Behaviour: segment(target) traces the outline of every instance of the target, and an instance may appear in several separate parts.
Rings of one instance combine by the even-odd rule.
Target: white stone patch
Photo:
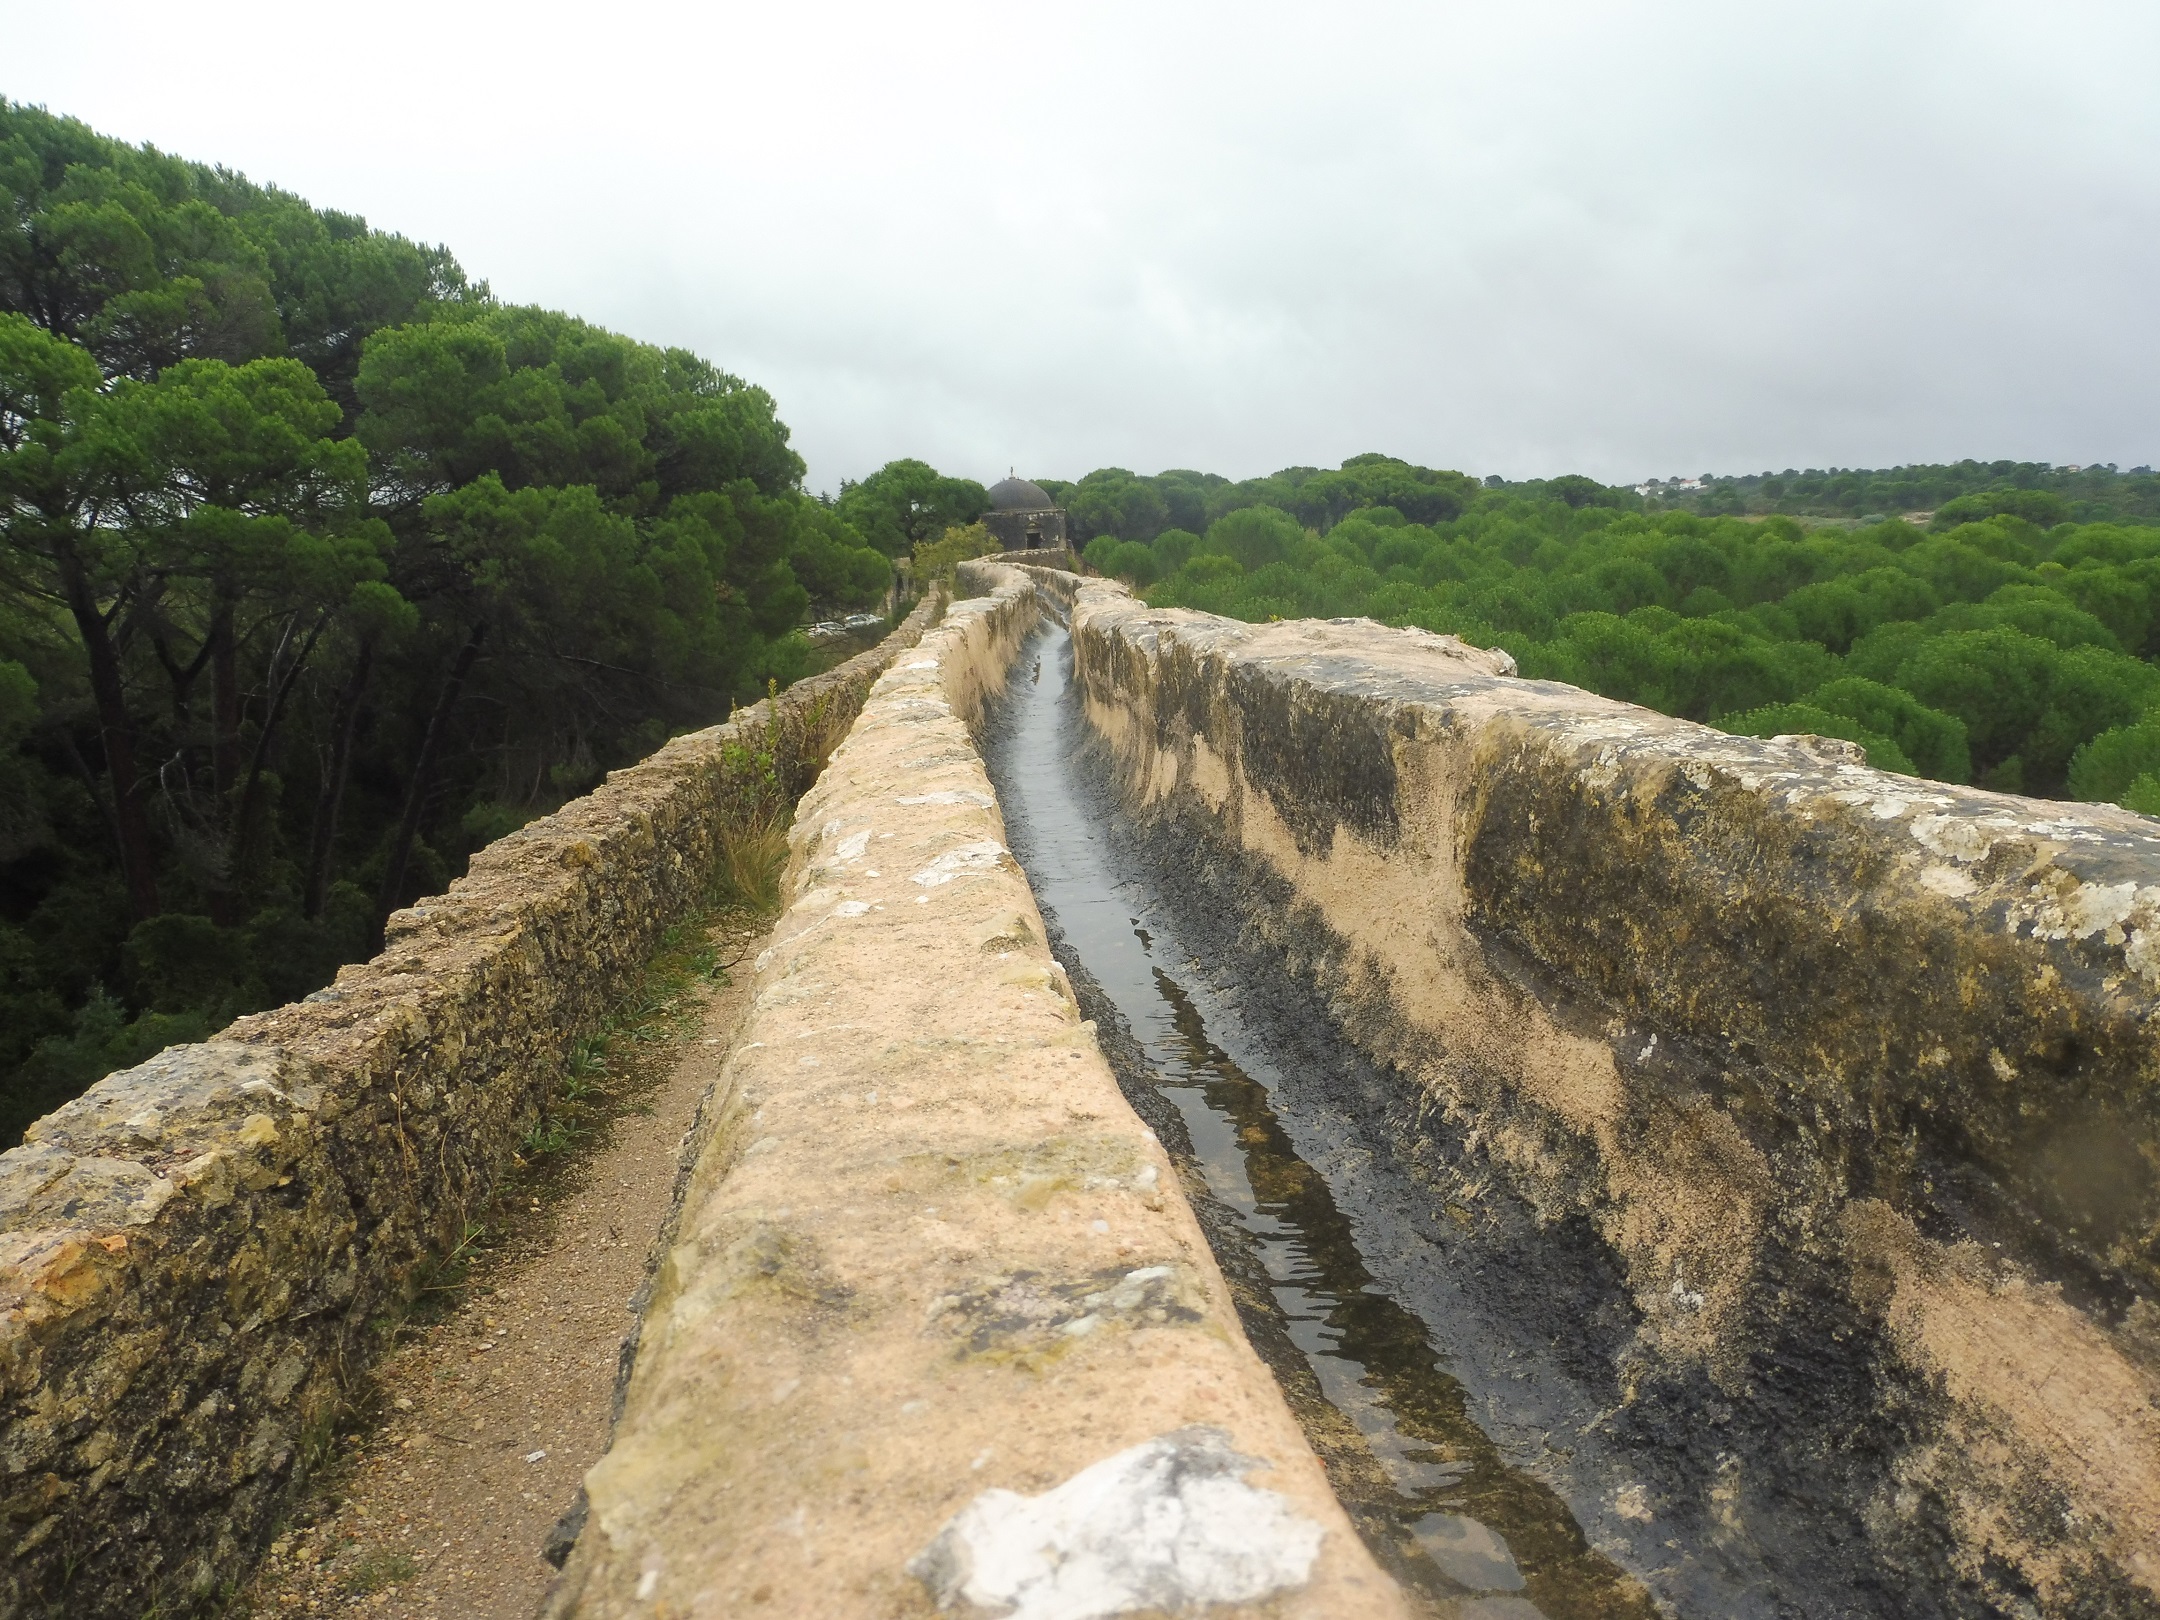
[[[2107,836],[2104,832],[2081,821],[2066,819],[2043,819],[2026,824],[2025,830],[2035,836],[2063,842],[2095,843],[2104,841]]]
[[[2082,936],[2087,937],[2096,932],[2115,930],[2119,940],[2119,930],[2141,897],[2136,883],[2127,881],[2116,885],[2085,885],[2073,898],[2076,911],[2074,925]],[[2152,896],[2143,896],[2149,905]]]
[[[1932,853],[1964,863],[1978,862],[1988,854],[1999,835],[2017,831],[2016,823],[2006,818],[1993,817],[1978,820],[1940,815],[1915,816],[1907,825],[1911,835]]]
[[[1670,1288],[1670,1296],[1678,1308],[1685,1310],[1699,1310],[1706,1304],[1706,1296],[1702,1291],[1689,1289],[1686,1285],[1683,1265],[1676,1261],[1674,1278]]]
[[[913,875],[911,881],[924,887],[935,887],[952,881],[958,876],[993,869],[999,858],[1008,854],[1002,845],[987,840],[979,840],[958,845],[935,858],[929,866]]]
[[[1095,1463],[1044,1495],[1032,1498],[1004,1489],[986,1490],[960,1511],[906,1567],[929,1588],[942,1611],[970,1603],[1021,1620],[1092,1620],[1148,1609],[1183,1614],[1213,1603],[1247,1603],[1307,1583],[1324,1533],[1280,1494],[1245,1484],[1240,1476],[1264,1463],[1237,1453],[1221,1428],[1194,1426],[1167,1433]]]
[[[2149,925],[2160,908],[2160,888],[2142,888],[2129,881],[2114,885],[2082,884],[2065,894],[2053,894],[2036,885],[2013,915],[2031,923],[2035,937],[2050,940],[2103,938],[2107,944],[2121,946],[2127,941],[2132,920]]]
[[[836,918],[851,918],[867,914],[871,908],[869,903],[856,900],[842,901],[835,907],[831,915]]]
[[[835,858],[844,861],[855,860],[863,855],[871,835],[869,828],[847,837],[837,845],[834,851]]]
[[[1767,739],[1773,747],[1783,747],[1800,754],[1818,766],[1842,774],[1849,768],[1866,768],[1865,747],[1849,740],[1810,734],[1780,734]]]
[[[949,705],[941,698],[925,697],[901,697],[882,701],[875,706],[886,714],[897,715],[925,711],[936,716],[949,716],[953,713]]]
[[[1959,898],[1972,894],[1978,886],[1970,873],[1953,866],[1931,866],[1922,871],[1919,878],[1921,886],[1939,895],[1950,898]]]
[[[2125,964],[2150,986],[2160,987],[2160,938],[2152,928],[2129,930],[2124,950]]]
[[[1645,735],[1645,729],[1640,721],[1623,713],[1577,717],[1565,717],[1561,726],[1572,737],[1591,741],[1615,739],[1630,742],[1641,740]]]
[[[903,806],[948,805],[968,805],[980,808],[988,808],[996,802],[991,795],[973,790],[940,790],[923,794],[900,796],[895,802]]]

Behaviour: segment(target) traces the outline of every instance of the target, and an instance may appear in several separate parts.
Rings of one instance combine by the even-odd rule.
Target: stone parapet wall
[[[881,646],[708,730],[676,739],[589,795],[489,846],[449,890],[392,917],[385,951],[300,1003],[241,1019],[209,1043],[171,1048],[37,1122],[0,1168],[0,1616],[99,1617],[185,1611],[242,1572],[275,1523],[316,1443],[422,1269],[455,1249],[554,1091],[568,1051],[634,983],[666,930],[695,911],[710,887],[730,806],[754,795],[759,752],[775,749],[782,791],[800,792],[818,762],[789,756],[790,740],[838,734],[879,676],[936,617],[928,600]]]
[[[1410,1611],[1351,1529],[1271,1376],[1245,1342],[1226,1286],[1163,1148],[1126,1104],[1055,960],[969,732],[1038,617],[1038,594],[1014,569],[963,573],[984,596],[963,602],[881,681],[796,819],[784,917],[756,966],[754,1002],[692,1136],[694,1162],[661,1257],[611,1450],[587,1475],[588,1516],[547,1616],[750,1615],[835,1620],[953,1612],[1076,1616],[1204,1612],[1228,1620],[1394,1620]]]
[[[959,563],[956,573],[960,593],[969,597],[987,597],[1009,584],[1014,567],[1034,586],[1038,594],[1061,610],[1068,609],[1083,582],[1077,554],[1064,550],[1048,557],[1042,552],[1019,551],[987,556]]]
[[[1506,656],[1361,620],[1255,625],[1142,606],[1120,587],[1087,580],[1070,589],[1079,684],[1126,802],[1254,941],[1316,986],[1345,1035],[1390,1077],[1389,1122],[1434,1200],[1474,1243],[1508,1204],[1557,1245],[1583,1247],[1610,1278],[1619,1321],[1554,1321],[1555,1334],[1614,1335],[1605,1426],[1650,1422],[1672,1470],[1632,1487],[1617,1513],[1681,1515],[1736,1549],[1775,1542],[1783,1514],[1834,1513],[1926,1613],[2127,1616],[2160,1612],[2160,823],[2112,808],[2034,801],[1870,771],[1818,739],[1740,739],[1556,684],[1515,679]]]

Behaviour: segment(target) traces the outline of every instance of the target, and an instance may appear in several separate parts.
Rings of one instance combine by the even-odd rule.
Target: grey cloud
[[[141,6],[96,63],[36,8],[0,0],[10,51],[0,88],[448,243],[505,295],[555,303],[656,341],[688,343],[774,390],[822,487],[908,453],[987,479],[1008,466],[1069,477],[1098,464],[1202,466],[1238,475],[1377,448],[1475,472],[1645,474],[1981,456],[2154,461],[2159,402],[2160,100],[2149,88],[2160,18],[2141,3],[1648,4],[1097,6],[1046,16],[987,6],[519,8],[520,28],[461,13],[430,25],[438,46],[415,60],[394,6],[356,43],[343,26],[201,28]],[[198,91],[234,37],[259,41],[239,111]]]

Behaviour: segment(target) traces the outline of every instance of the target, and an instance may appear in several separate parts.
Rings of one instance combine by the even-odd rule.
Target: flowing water
[[[1106,837],[1103,783],[1087,780],[1085,735],[1071,691],[1067,633],[1053,624],[1022,652],[1010,690],[988,729],[986,751],[1015,849],[1069,961],[1105,1026],[1106,1045],[1139,1104],[1201,1184],[1198,1201],[1255,1343],[1273,1364],[1354,1519],[1376,1554],[1437,1613],[1475,1620],[1609,1620],[1658,1613],[1644,1587],[1589,1541],[1566,1500],[1474,1421],[1471,1394],[1450,1372],[1430,1321],[1377,1276],[1328,1178],[1301,1154],[1275,1102],[1283,1079],[1274,1057],[1238,1015],[1235,993],[1180,946],[1175,918]]]

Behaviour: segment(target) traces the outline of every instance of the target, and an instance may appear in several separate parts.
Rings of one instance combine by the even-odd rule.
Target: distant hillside
[[[1958,502],[2014,491],[2026,495],[2022,512],[2036,522],[2160,522],[2160,477],[2147,465],[2120,472],[2112,464],[2075,467],[2005,461],[1983,462],[1968,460],[1950,464],[1916,465],[1884,469],[1814,469],[1650,481],[1635,487],[1655,508],[1692,511],[1708,515],[1788,515],[1853,518],[1942,511]]]

